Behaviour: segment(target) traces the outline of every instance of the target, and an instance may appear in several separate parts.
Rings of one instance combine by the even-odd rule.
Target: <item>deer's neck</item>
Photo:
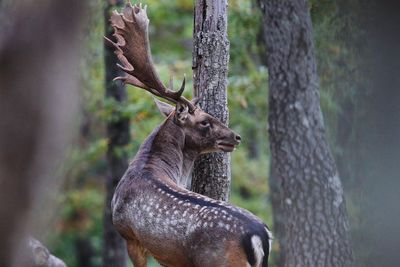
[[[154,130],[152,134],[145,140],[132,163],[132,167],[137,171],[144,171],[152,173],[153,177],[164,180],[172,181],[182,186],[186,187],[188,177],[189,177],[194,161],[198,155],[196,152],[185,149],[185,136],[183,130],[172,121],[169,117],[164,123]]]
[[[195,151],[184,149],[183,152],[184,157],[183,158],[182,173],[180,179],[178,183],[181,187],[187,188],[189,185],[189,180],[190,180],[194,162],[197,157],[198,157],[199,153]]]

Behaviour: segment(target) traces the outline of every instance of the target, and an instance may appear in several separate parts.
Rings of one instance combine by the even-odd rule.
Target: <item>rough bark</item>
[[[280,230],[277,234],[279,244],[284,256],[280,265],[285,266],[352,266],[352,251],[350,245],[349,227],[343,191],[340,179],[326,140],[323,119],[319,104],[318,81],[312,36],[312,26],[308,6],[306,0],[258,0],[263,16],[263,29],[267,50],[267,62],[269,73],[269,129],[272,158],[271,187],[278,189],[278,193],[273,194],[274,215],[279,225],[275,230]]]
[[[82,1],[73,0],[68,2],[62,1],[19,1],[11,4],[10,10],[0,9],[2,24],[0,32],[0,228],[0,266],[30,266],[34,263],[28,260],[30,252],[26,245],[27,232],[33,231],[33,223],[42,218],[54,208],[54,202],[46,200],[53,199],[48,195],[57,195],[57,186],[61,182],[55,174],[55,169],[62,160],[73,129],[73,121],[77,107],[77,93],[78,37],[82,13],[86,9]]]
[[[193,70],[195,96],[201,96],[200,106],[203,110],[217,118],[224,123],[228,124],[229,116],[227,104],[227,76],[229,56],[229,42],[227,38],[227,1],[197,0],[195,4],[194,33]],[[195,162],[192,178],[192,190],[215,199],[227,200],[229,196],[230,182],[231,177],[230,172],[230,158],[228,154],[224,153],[215,153],[202,156]]]
[[[118,267],[126,266],[127,262],[127,255],[125,242],[115,229],[112,223],[111,201],[116,187],[120,179],[123,175],[128,166],[127,155],[122,151],[123,147],[129,143],[130,138],[129,119],[125,118],[119,118],[119,119],[108,122],[107,126],[108,146],[107,150],[108,174],[106,178],[106,199],[104,219],[104,234],[103,257],[103,266],[107,267],[111,266]],[[123,104],[127,99],[125,86],[120,82],[113,82],[113,78],[119,76],[124,76],[116,65],[118,60],[113,51],[113,48],[106,44],[105,47],[105,70],[106,98],[110,98],[118,103]],[[105,21],[105,36],[113,41],[112,29],[109,25],[109,19],[112,11],[118,7],[123,6],[123,1],[118,1],[108,0],[104,11]]]

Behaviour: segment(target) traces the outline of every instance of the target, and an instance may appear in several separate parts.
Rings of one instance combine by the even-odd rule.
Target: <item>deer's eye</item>
[[[206,120],[204,120],[200,122],[200,125],[203,127],[209,127],[210,125],[210,123]]]

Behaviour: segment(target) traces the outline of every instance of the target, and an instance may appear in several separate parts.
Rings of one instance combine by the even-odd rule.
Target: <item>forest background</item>
[[[107,175],[107,162],[105,157],[107,148],[106,124],[116,119],[115,114],[129,118],[131,123],[131,142],[119,152],[126,153],[132,158],[143,140],[163,118],[158,112],[150,95],[128,86],[128,102],[124,105],[105,98],[104,33],[105,29],[104,12],[106,0],[89,0],[88,20],[81,41],[84,45],[79,68],[81,85],[80,116],[75,122],[79,132],[68,152],[67,160],[59,171],[66,174],[67,179],[56,199],[57,212],[51,215],[49,231],[40,237],[55,255],[62,259],[71,267],[90,267],[101,266],[103,242],[103,220],[105,200],[105,179]],[[363,224],[361,202],[365,201],[364,172],[360,163],[368,155],[370,147],[362,146],[366,139],[359,137],[369,122],[364,120],[371,106],[370,97],[374,95],[374,89],[366,82],[362,53],[367,48],[364,44],[362,22],[358,13],[362,8],[361,1],[352,0],[326,1],[311,0],[310,7],[313,24],[320,88],[321,105],[328,137],[344,186],[352,236],[352,241],[357,265],[366,266],[374,254],[365,243],[368,225]],[[230,113],[230,127],[241,134],[243,142],[232,155],[232,184],[230,201],[253,212],[268,224],[273,226],[273,214],[269,198],[270,194],[268,183],[270,156],[268,141],[268,72],[266,66],[266,51],[262,43],[261,16],[256,1],[230,0],[228,14],[228,36],[230,43],[230,55],[228,79],[228,97]],[[178,79],[186,72],[187,88],[193,87],[191,78],[193,23],[193,1],[147,0],[146,4],[151,7],[148,13],[150,20],[150,37],[153,57],[162,80],[166,81],[172,75]],[[279,247],[274,245],[272,254],[279,252]],[[185,93],[191,95],[190,89]]]

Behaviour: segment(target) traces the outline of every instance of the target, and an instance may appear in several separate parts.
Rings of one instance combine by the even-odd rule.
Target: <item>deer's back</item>
[[[237,255],[245,253],[253,253],[252,236],[257,235],[262,239],[268,238],[265,226],[259,219],[247,211],[233,206],[225,202],[214,200],[179,187],[173,184],[167,184],[153,177],[149,174],[137,174],[129,179],[122,179],[121,184],[117,187],[113,203],[113,218],[114,224],[120,233],[127,239],[137,239],[152,255],[174,255],[174,259],[183,258],[178,261],[186,260],[186,266],[213,266],[204,261],[216,262],[213,258],[217,258],[227,251],[234,251]],[[161,262],[170,265],[169,259],[157,259]],[[236,240],[242,240],[242,244],[237,244]],[[205,257],[199,257],[202,252]],[[194,251],[197,255],[191,255]],[[202,261],[197,263],[192,261]]]

